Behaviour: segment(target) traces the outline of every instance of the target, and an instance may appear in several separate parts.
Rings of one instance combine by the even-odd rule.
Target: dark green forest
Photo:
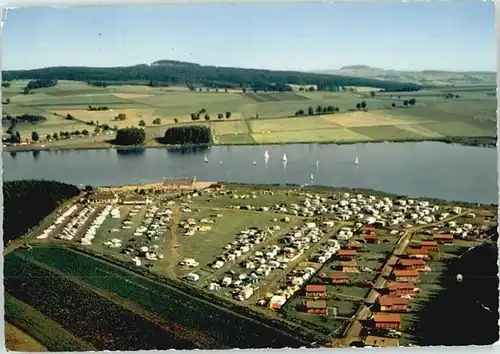
[[[173,145],[205,145],[211,143],[211,131],[208,126],[198,125],[191,125],[187,126],[172,127],[167,129],[164,136],[160,142],[164,144]]]
[[[124,128],[117,131],[115,140],[113,142],[114,144],[127,146],[134,145],[140,145],[145,142],[146,135],[145,131],[140,128]]]
[[[10,241],[19,238],[31,228],[37,225],[46,217],[65,201],[73,197],[77,196],[80,192],[79,188],[73,185],[55,181],[35,180],[21,180],[17,181],[6,181],[3,183],[4,215],[3,225],[4,235],[4,246]]]
[[[203,66],[198,64],[164,60],[148,65],[144,64],[135,66],[98,68],[92,67],[53,67],[30,70],[21,70],[3,71],[3,81],[23,79],[52,80],[71,80],[89,82],[96,86],[105,86],[109,84],[117,84],[124,82],[159,86],[172,84],[177,85],[186,85],[194,88],[198,85],[221,88],[248,88],[256,90],[268,91],[274,87],[278,90],[287,90],[283,85],[293,84],[298,85],[317,85],[319,90],[335,90],[343,86],[360,86],[379,87],[386,91],[415,91],[420,89],[419,85],[415,84],[355,77],[288,71],[284,71],[208,66]]]

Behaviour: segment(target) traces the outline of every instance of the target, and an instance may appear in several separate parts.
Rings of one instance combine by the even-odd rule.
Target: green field
[[[148,136],[146,144],[154,145],[156,137],[161,137],[168,126],[193,123],[189,115],[205,109],[210,118],[206,121],[203,114],[197,124],[211,125],[215,144],[246,144],[328,142],[363,142],[392,140],[396,141],[478,137],[496,137],[496,97],[487,94],[493,89],[489,86],[471,86],[441,89],[427,89],[417,92],[378,92],[372,97],[368,92],[214,92],[196,92],[173,88],[165,89],[134,85],[120,85],[103,88],[92,87],[80,82],[60,81],[57,86],[35,90],[32,94],[25,95],[21,93],[25,81],[13,81],[11,87],[3,89],[4,100],[8,98],[11,102],[3,105],[4,113],[11,115],[19,115],[25,113],[44,115],[48,120],[37,124],[21,124],[16,127],[23,139],[30,139],[32,131],[36,130],[43,140],[47,134],[86,129],[92,133],[95,127],[88,124],[93,123],[119,127],[138,126],[141,120],[145,120]],[[339,107],[339,113],[294,117],[296,112],[301,109],[307,113],[310,108],[331,106]],[[65,145],[90,145],[101,144],[105,139],[98,136],[93,138],[81,138],[54,143],[61,147]],[[351,112],[361,100],[367,103],[367,112]],[[109,107],[109,111],[88,111],[88,105]],[[404,107],[403,102],[414,97],[418,102],[413,106]],[[127,119],[119,122],[113,118],[119,113],[126,113]],[[79,121],[70,121],[63,118],[69,113]],[[458,94],[459,98],[444,98],[447,93]],[[231,119],[225,119],[225,112],[231,112]],[[160,125],[153,124],[153,120],[160,118]],[[224,118],[218,120],[218,114],[223,114]],[[4,133],[9,125],[4,124]]]
[[[240,347],[257,348],[295,346],[302,344],[301,339],[291,334],[286,334],[277,328],[264,325],[208,302],[187,294],[174,287],[158,283],[107,263],[64,248],[41,246],[31,250],[18,250],[5,256],[6,292],[40,311],[80,337],[84,337],[96,347],[112,349],[106,341],[113,340],[113,348],[139,349],[141,345],[145,347],[168,346],[188,349],[187,339],[210,344],[217,348]],[[171,332],[164,330],[162,335],[159,326],[119,306],[116,301],[128,308],[141,308],[160,317],[153,321],[169,329],[175,328],[175,336],[181,336],[174,339]],[[10,321],[14,318],[20,318],[17,323],[26,322],[25,311],[11,311],[7,308]],[[128,326],[133,324],[137,330],[133,337],[127,336]],[[116,325],[111,325],[107,321],[112,319]],[[25,277],[31,277],[29,283]],[[98,289],[97,293],[90,289]],[[214,321],[219,325],[213,326]],[[36,338],[41,341],[45,338]],[[94,330],[90,331],[90,325]]]

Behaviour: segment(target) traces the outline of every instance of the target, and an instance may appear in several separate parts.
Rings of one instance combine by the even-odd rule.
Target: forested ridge
[[[78,195],[80,191],[78,187],[73,185],[55,181],[35,180],[19,180],[15,181],[4,181],[3,186],[4,210],[3,230],[4,232],[4,245],[10,241],[18,238],[24,234],[31,228],[37,225],[46,217],[65,201]]]
[[[416,84],[356,77],[288,71],[267,70],[209,66],[203,66],[198,64],[164,60],[155,62],[151,65],[139,65],[124,67],[53,67],[29,70],[19,70],[3,71],[3,81],[24,79],[51,80],[70,80],[91,82],[95,85],[106,83],[134,82],[144,84],[159,85],[164,84],[189,85],[202,85],[210,87],[229,88],[236,88],[269,89],[270,85],[282,85],[286,84],[299,85],[316,85],[319,90],[333,90],[339,87],[348,86],[361,86],[378,87],[388,91],[411,91],[420,89],[420,86]]]

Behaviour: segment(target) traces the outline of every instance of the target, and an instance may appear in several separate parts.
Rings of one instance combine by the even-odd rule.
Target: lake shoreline
[[[99,143],[90,143],[73,146],[69,145],[53,146],[37,146],[27,145],[12,147],[3,147],[3,152],[23,152],[69,150],[103,150],[107,149],[126,150],[163,148],[167,149],[178,148],[221,146],[265,146],[288,145],[335,145],[339,146],[344,145],[369,144],[398,143],[418,143],[435,142],[461,146],[491,148],[496,148],[496,145],[491,142],[479,143],[483,140],[490,141],[493,137],[479,137],[477,138],[454,138],[457,139],[466,139],[462,141],[455,141],[450,138],[422,139],[423,140],[403,139],[399,139],[360,141],[345,141],[311,142],[292,142],[286,143],[278,142],[274,142],[262,144],[256,143],[233,143],[229,144],[221,143],[214,143],[207,145],[161,145],[153,143],[148,143],[140,145],[128,146],[122,146],[109,144],[103,145]],[[478,141],[472,141],[469,139],[478,139]]]

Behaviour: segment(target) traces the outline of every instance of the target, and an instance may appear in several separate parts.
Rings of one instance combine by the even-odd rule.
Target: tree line
[[[57,85],[57,79],[55,78],[39,78],[41,79],[30,80],[26,86],[24,87],[23,92],[24,94],[28,94],[31,90],[47,87],[52,87]]]
[[[203,115],[203,118],[207,121],[211,119],[210,115],[207,113],[206,109],[202,108],[199,112],[195,113],[191,113],[191,120],[195,121],[199,120]],[[232,113],[228,111],[224,113],[226,114],[220,113],[217,114],[217,118],[220,120],[224,118],[225,117],[226,119],[230,119],[232,114]],[[178,121],[174,120],[176,124]]]
[[[94,106],[96,107],[89,105],[88,108],[89,111],[104,111],[109,110],[109,107],[105,106]]]
[[[207,87],[228,88],[256,88],[260,90],[288,90],[288,85],[294,85],[307,86],[316,85],[319,91],[330,90],[345,86],[379,87],[384,91],[394,92],[399,91],[417,91],[422,87],[414,83],[379,80],[375,79],[347,76],[287,71],[236,68],[207,66],[203,66],[196,64],[173,63],[168,65],[138,65],[118,68],[72,67],[56,67],[28,70],[19,70],[3,71],[4,81],[35,78],[42,80],[71,80],[88,82],[91,86],[100,86],[104,87],[111,83],[115,84],[141,81],[143,85],[152,82],[156,84],[181,85],[203,85]]]
[[[340,108],[337,106],[328,105],[330,106],[324,106],[318,105],[315,110],[311,105],[308,109],[307,112],[302,109],[299,110],[295,112],[295,116],[299,117],[308,115],[309,116],[318,115],[322,114],[329,113],[339,112]]]
[[[3,186],[4,210],[4,219],[3,223],[4,237],[4,246],[9,241],[17,239],[39,223],[65,201],[78,195],[80,191],[77,187],[73,185],[55,181],[35,180],[20,180],[16,181],[4,181]]]
[[[10,124],[6,132],[9,136],[5,141],[12,143],[21,143],[21,138],[20,133],[15,129],[18,124],[26,123],[35,124],[46,120],[46,117],[40,115],[24,114],[23,115],[15,116],[6,115],[2,117],[2,124]]]

